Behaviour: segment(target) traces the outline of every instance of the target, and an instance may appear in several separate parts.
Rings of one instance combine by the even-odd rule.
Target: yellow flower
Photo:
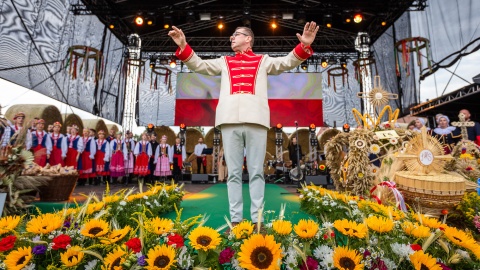
[[[238,254],[238,258],[239,264],[242,268],[247,269],[264,269],[273,270],[280,269],[281,259],[282,258],[281,251],[281,245],[275,242],[273,235],[268,235],[264,236],[260,234],[254,234],[248,239],[244,241],[240,247],[240,251]]]
[[[294,226],[294,230],[297,235],[301,238],[305,239],[309,239],[314,237],[318,231],[319,227],[317,223],[312,220],[308,220],[302,219]]]
[[[277,234],[282,235],[288,235],[291,233],[292,229],[292,224],[290,221],[282,220],[275,220],[272,224],[273,229]]]
[[[450,241],[458,246],[468,249],[471,249],[471,247],[475,246],[476,242],[471,236],[467,234],[463,231],[456,228],[450,227],[446,227],[444,233],[445,235]]]
[[[70,216],[72,214],[76,214],[78,210],[77,208],[69,208],[65,210],[65,214],[66,216]]]
[[[148,251],[148,259],[146,259],[147,265],[144,269],[151,270],[170,269],[171,266],[176,262],[175,257],[175,251],[172,246],[164,245],[156,246]]]
[[[402,227],[405,233],[412,236],[416,238],[424,238],[429,237],[431,233],[430,228],[427,227],[419,224],[418,223],[414,223],[407,221],[402,224]]]
[[[190,243],[193,248],[197,250],[202,250],[207,251],[211,249],[215,249],[220,243],[221,239],[219,233],[215,230],[209,227],[197,227],[190,233],[189,237]]]
[[[105,203],[103,202],[99,202],[97,203],[92,203],[88,205],[87,209],[86,214],[89,215],[93,214],[101,210],[105,205]]]
[[[357,251],[348,249],[348,247],[337,247],[334,251],[333,258],[334,266],[340,270],[360,270],[364,268],[364,264],[360,264],[362,257]]]
[[[114,250],[108,254],[107,255],[104,260],[104,266],[102,266],[102,270],[121,270],[123,269],[121,265],[126,261],[125,255],[126,257],[127,253],[124,250],[119,247],[118,248]]]
[[[415,214],[414,216],[416,220],[422,224],[423,225],[433,229],[437,229],[441,227],[440,226],[444,225],[439,220],[435,218],[431,218],[426,216],[422,214]]]
[[[109,230],[109,228],[108,223],[102,220],[99,220],[93,219],[84,224],[83,228],[81,230],[81,234],[85,236],[93,238],[102,236],[107,234]]]
[[[368,231],[367,227],[363,224],[359,224],[353,221],[350,221],[346,219],[342,219],[344,220],[337,220],[334,222],[334,226],[338,231],[347,236],[351,236],[356,237],[361,239],[365,237]]]
[[[410,259],[415,269],[416,270],[442,270],[441,266],[437,264],[437,260],[433,257],[428,254],[425,254],[423,250],[420,250],[410,255]]]
[[[384,217],[372,216],[371,216],[366,219],[367,226],[371,229],[377,232],[381,233],[390,232],[393,228],[394,224],[392,220]]]
[[[132,229],[131,227],[127,225],[126,227],[122,229],[112,230],[113,231],[109,234],[108,239],[102,240],[101,239],[101,243],[106,244],[110,244],[115,243],[120,240],[124,238]]]
[[[244,220],[234,227],[233,227],[232,231],[236,238],[237,239],[244,239],[249,237],[253,232],[254,227],[251,221]]]
[[[155,217],[147,222],[146,227],[147,230],[158,235],[160,235],[171,232],[173,228],[174,224],[172,220],[164,218]]]
[[[113,203],[118,201],[121,200],[121,197],[117,195],[112,195],[110,196],[105,196],[102,201],[106,204]]]
[[[59,228],[63,225],[63,221],[62,217],[57,214],[47,213],[35,217],[33,218],[27,223],[26,228],[27,232],[29,232],[37,234],[47,234]]]
[[[4,262],[7,267],[7,269],[12,270],[18,270],[22,269],[29,263],[32,258],[32,251],[31,247],[21,247],[9,253],[6,257]]]
[[[82,249],[80,246],[72,246],[65,252],[60,255],[62,263],[66,266],[68,267],[72,267],[78,265],[82,260],[84,256],[84,252],[83,254]]]
[[[18,224],[19,223],[21,218],[18,216],[7,216],[0,219],[0,235],[3,234],[7,233],[15,229]]]

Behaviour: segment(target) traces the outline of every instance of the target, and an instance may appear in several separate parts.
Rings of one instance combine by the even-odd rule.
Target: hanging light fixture
[[[174,59],[172,59],[169,64],[171,68],[175,68],[177,64],[176,65],[176,60]]]

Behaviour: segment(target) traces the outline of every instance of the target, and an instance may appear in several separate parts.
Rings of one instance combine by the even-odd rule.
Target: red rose
[[[182,236],[177,234],[173,234],[168,236],[168,240],[167,244],[170,245],[176,244],[176,248],[180,248],[184,246],[184,240]]]
[[[128,247],[128,248],[132,250],[136,253],[140,252],[142,247],[141,242],[139,238],[133,238],[129,240],[124,244]]]
[[[417,251],[422,250],[422,247],[418,244],[412,244],[409,246],[413,249],[411,250]]]
[[[447,215],[448,214],[448,210],[446,209],[444,209],[441,211],[442,215]]]
[[[17,238],[16,237],[16,236],[11,235],[6,237],[1,240],[0,241],[0,251],[7,251],[13,248]]]
[[[52,241],[54,245],[52,247],[53,250],[64,249],[66,249],[67,245],[70,245],[71,241],[72,240],[70,236],[63,234],[54,238],[53,241]]]

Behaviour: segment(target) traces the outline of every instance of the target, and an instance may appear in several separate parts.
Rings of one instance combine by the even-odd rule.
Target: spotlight
[[[245,9],[243,13],[242,21],[243,25],[247,27],[251,27],[251,18],[250,11],[247,9]]]
[[[186,130],[186,125],[183,123],[181,123],[180,126],[180,130],[181,132],[185,132]]]
[[[332,26],[332,15],[330,14],[325,14],[323,17],[323,25],[329,28],[333,27]]]
[[[328,63],[325,57],[324,56],[321,60],[321,66],[322,68],[326,68],[328,65]]]
[[[153,68],[151,69],[155,68],[157,59],[157,56],[155,55],[151,55],[150,58],[150,68]]]
[[[172,17],[169,15],[164,15],[164,29],[169,29],[171,27],[172,23]]]
[[[315,132],[316,128],[316,125],[313,123],[312,122],[309,126],[310,133],[311,132]]]
[[[387,24],[387,22],[386,21],[382,21],[381,24],[382,26],[386,26]]]
[[[292,20],[294,18],[294,14],[289,12],[286,12],[282,13],[282,19],[285,20]]]
[[[140,15],[138,15],[136,16],[134,21],[137,26],[142,26],[144,23],[144,18]]]
[[[282,131],[283,125],[280,123],[278,123],[275,128],[276,128],[276,131]]]
[[[110,29],[114,29],[115,27],[116,26],[112,23],[110,23],[109,26]]]
[[[342,16],[343,18],[343,23],[350,23],[352,19],[352,17],[350,13],[348,12],[344,12]]]
[[[224,21],[224,17],[220,15],[218,18],[217,23],[217,27],[219,30],[223,30],[225,26]]]
[[[360,13],[356,13],[353,18],[353,20],[355,23],[359,23],[362,22],[363,18],[363,15]]]
[[[146,19],[147,25],[151,26],[156,24],[155,23],[155,22],[153,18],[148,18]]]
[[[276,18],[273,18],[270,23],[270,25],[272,29],[276,29],[278,26]]]
[[[176,66],[176,60],[174,59],[172,59],[169,64],[171,68],[175,68]]]
[[[188,11],[187,14],[186,20],[188,24],[192,24],[194,23],[196,19],[195,17],[195,13],[192,11]]]
[[[211,20],[211,13],[200,13],[199,16],[200,16],[200,20],[204,21],[205,20]]]
[[[347,62],[345,57],[341,57],[340,60],[340,65],[344,68],[348,67],[347,66]]]
[[[303,62],[301,65],[301,69],[303,70],[307,70],[308,68],[308,67],[307,63]]]

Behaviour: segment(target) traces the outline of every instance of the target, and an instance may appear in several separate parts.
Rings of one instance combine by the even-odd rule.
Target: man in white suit
[[[270,126],[270,113],[268,105],[267,86],[267,75],[277,75],[287,70],[293,69],[313,54],[310,46],[314,40],[319,28],[314,21],[305,24],[303,35],[297,34],[300,43],[285,57],[272,58],[267,55],[257,55],[253,53],[254,34],[249,27],[238,27],[230,38],[232,50],[235,52],[235,56],[225,56],[210,60],[203,60],[195,54],[191,47],[187,44],[184,33],[174,25],[168,34],[179,47],[175,55],[188,66],[191,71],[206,75],[221,75],[221,84],[219,102],[217,106],[215,126],[221,129],[225,154],[225,159],[230,172],[227,180],[231,222],[234,226],[243,220],[242,176],[243,154],[245,146],[247,155],[247,163],[249,174],[249,186],[251,201],[250,209],[252,223],[258,223],[258,212],[261,208],[264,201],[265,182],[263,176],[263,165],[266,149],[267,130]]]

